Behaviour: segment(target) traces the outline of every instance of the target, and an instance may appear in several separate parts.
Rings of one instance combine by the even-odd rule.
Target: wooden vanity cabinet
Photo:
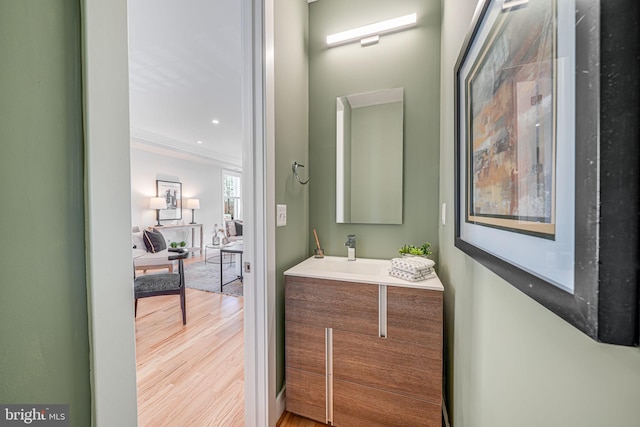
[[[332,328],[378,336],[378,287],[374,285],[310,278],[287,276],[285,280],[285,320],[292,321],[328,328]]]
[[[286,351],[287,401],[287,408],[290,412],[301,414],[312,419],[325,422],[326,418],[326,379],[325,340],[325,328],[310,325],[303,323],[286,321],[286,328],[285,341],[291,345]]]
[[[287,276],[285,280],[285,355],[287,398],[287,410],[325,424],[330,416],[327,411],[328,388],[327,375],[327,328],[340,328],[349,331],[356,331],[376,336],[378,332],[378,311],[377,288],[371,285],[359,284],[351,284],[335,281]]]
[[[337,426],[441,426],[442,350],[442,292],[424,289],[347,282],[291,276],[285,276],[285,325],[287,410],[312,419]]]

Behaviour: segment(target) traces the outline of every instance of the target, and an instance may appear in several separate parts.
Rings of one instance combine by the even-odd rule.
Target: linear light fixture
[[[390,32],[415,25],[417,21],[417,13],[411,14],[391,19],[371,24],[327,36],[327,46],[333,46],[349,42],[355,40],[361,40],[369,38],[369,45],[372,39],[371,36],[378,36],[381,34]]]
[[[529,3],[529,0],[505,0],[502,7],[503,10],[509,9]]]

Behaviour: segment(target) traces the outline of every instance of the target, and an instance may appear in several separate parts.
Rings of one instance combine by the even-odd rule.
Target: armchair
[[[169,273],[151,274],[135,277],[135,270],[134,273],[135,313],[137,316],[137,309],[138,299],[143,298],[164,295],[180,295],[180,303],[182,314],[183,325],[186,325],[186,305],[185,290],[184,267],[183,260],[188,257],[189,253],[187,250],[182,252],[171,252],[167,259],[170,261],[178,260],[178,273]]]

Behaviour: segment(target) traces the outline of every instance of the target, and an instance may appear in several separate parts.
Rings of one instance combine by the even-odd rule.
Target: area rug
[[[225,261],[223,264],[223,279],[225,283],[231,282],[224,285],[222,293],[220,287],[220,264],[216,262],[207,262],[205,265],[204,261],[195,263],[185,264],[185,283],[187,288],[219,293],[236,296],[243,296],[243,282],[237,278],[236,264]]]

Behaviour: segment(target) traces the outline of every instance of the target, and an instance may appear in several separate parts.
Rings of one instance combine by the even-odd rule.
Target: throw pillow
[[[143,232],[133,232],[132,235],[132,245],[133,249],[145,249],[145,245],[143,236]]]
[[[243,223],[239,221],[237,221],[235,222],[236,236],[243,236]]]
[[[166,242],[161,232],[144,230],[143,235],[144,233],[144,242],[146,247],[149,252],[156,253],[161,251],[167,248]]]

